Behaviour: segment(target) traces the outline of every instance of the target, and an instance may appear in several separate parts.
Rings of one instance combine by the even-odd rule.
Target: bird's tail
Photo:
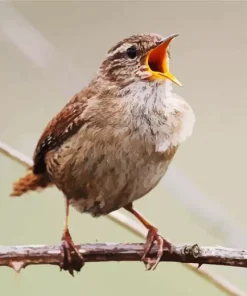
[[[12,197],[20,196],[25,193],[29,191],[37,191],[53,185],[47,174],[41,174],[37,175],[32,172],[32,170],[29,170],[28,173],[13,184],[13,190],[11,194]]]

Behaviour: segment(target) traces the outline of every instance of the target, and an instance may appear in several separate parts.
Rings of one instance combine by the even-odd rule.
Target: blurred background
[[[246,32],[247,22],[247,2],[195,2],[191,1],[169,2],[118,2],[24,1],[9,2],[1,1],[0,8],[0,139],[31,157],[37,141],[47,123],[63,106],[66,102],[90,80],[108,49],[124,37],[141,32],[155,32],[165,36],[172,33],[181,33],[171,46],[171,71],[183,84],[183,88],[175,87],[175,91],[189,102],[194,110],[197,119],[193,135],[180,148],[166,176],[158,186],[144,198],[136,202],[136,207],[159,227],[162,234],[176,244],[224,245],[228,247],[247,248],[246,185],[247,142],[246,137],[247,118],[246,82],[247,50]],[[11,296],[57,294],[64,296],[70,293],[77,295],[178,295],[224,295],[220,291],[178,263],[161,263],[155,272],[145,272],[144,264],[138,263],[88,263],[75,278],[53,266],[29,267],[16,277],[13,270],[4,267],[0,268],[0,294]],[[40,244],[57,244],[60,240],[64,218],[64,203],[61,193],[54,188],[15,199],[9,199],[12,183],[25,173],[25,168],[0,154],[0,245]],[[72,210],[70,220],[71,233],[76,243],[113,242],[137,242],[141,240],[106,218],[95,219]],[[218,273],[247,292],[246,271],[239,268],[209,266],[208,269]]]

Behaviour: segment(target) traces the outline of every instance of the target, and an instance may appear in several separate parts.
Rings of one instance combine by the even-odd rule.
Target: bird
[[[148,232],[141,261],[150,269],[156,269],[166,247],[172,253],[173,247],[171,242],[160,235],[158,228],[149,221],[134,207],[133,203],[144,196],[157,186],[165,174],[180,144],[192,135],[195,119],[195,115],[190,105],[184,99],[173,92],[173,85],[183,86],[170,71],[170,43],[179,34],[172,34],[167,37],[154,33],[141,33],[129,36],[119,41],[109,49],[90,82],[72,97],[68,103],[48,123],[37,143],[33,156],[33,165],[28,170],[25,175],[14,183],[11,196],[20,196],[25,193],[33,191],[39,191],[54,185],[63,193],[65,203],[65,224],[61,240],[61,248],[63,256],[63,261],[60,267],[73,275],[74,270],[79,271],[84,264],[84,260],[73,241],[69,228],[69,210],[71,206],[81,213],[87,213],[94,217],[100,217],[122,208],[133,214],[146,228]],[[156,256],[151,258],[149,253],[154,244],[158,245]]]

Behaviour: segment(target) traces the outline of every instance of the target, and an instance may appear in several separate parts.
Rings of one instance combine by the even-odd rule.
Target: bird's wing
[[[37,144],[33,157],[34,161],[33,172],[36,174],[41,174],[46,172],[45,155],[50,151],[60,146],[64,141],[77,132],[77,130],[86,122],[83,120],[83,116],[81,116],[87,105],[87,97],[83,98],[80,94],[74,96],[64,107],[48,124],[40,138]]]

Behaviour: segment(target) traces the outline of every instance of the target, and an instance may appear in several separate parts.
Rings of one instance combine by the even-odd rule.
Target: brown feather
[[[84,110],[87,104],[87,98],[82,96],[82,93],[81,93],[74,96],[69,103],[67,103],[63,109],[49,122],[38,142],[34,155],[34,165],[33,170],[34,174],[41,174],[46,172],[45,156],[49,151],[58,147],[67,139],[75,133],[83,125],[84,121],[80,116]]]
[[[33,159],[34,159],[34,166],[29,169],[28,173],[13,184],[13,191],[11,196],[19,196],[29,191],[39,190],[54,185],[47,174],[46,169],[45,158],[48,152],[59,147],[62,143],[76,132],[80,128],[84,121],[80,117],[86,106],[87,98],[82,92],[73,97],[64,107],[49,123],[45,129],[37,144]]]
[[[49,178],[47,174],[37,175],[33,174],[33,172],[29,170],[29,171],[25,176],[21,178],[13,184],[13,190],[11,194],[12,197],[20,196],[25,193],[29,191],[31,191],[43,189],[49,186],[52,186],[53,184]]]

